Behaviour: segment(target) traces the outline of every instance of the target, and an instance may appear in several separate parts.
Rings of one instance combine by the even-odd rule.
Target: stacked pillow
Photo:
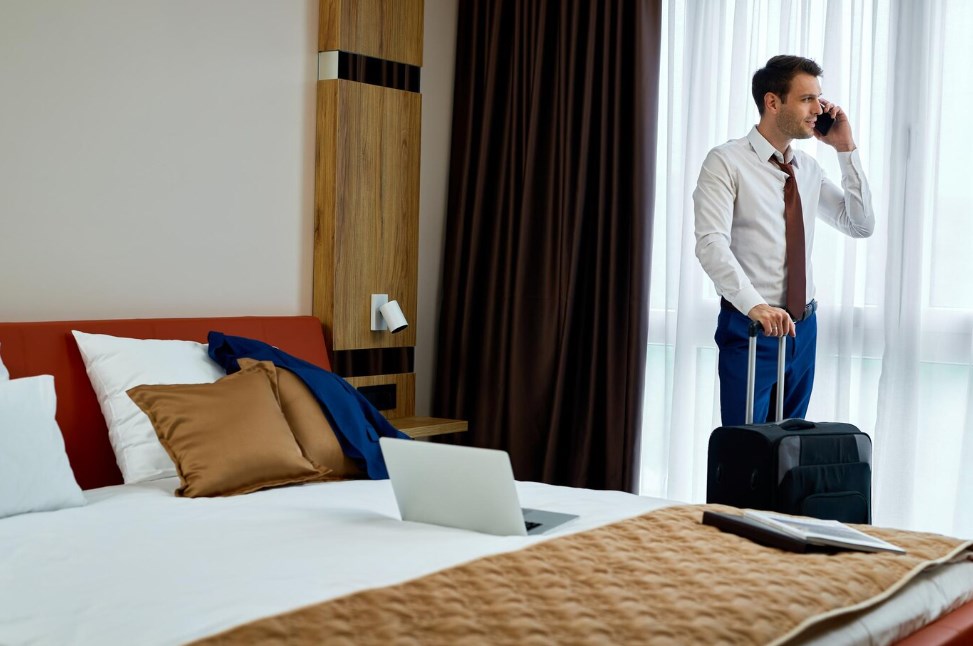
[[[8,371],[0,360],[0,518],[24,513],[55,510],[83,505],[86,501],[69,464],[61,432],[55,419],[56,399],[53,376],[47,375],[10,380]]]
[[[293,434],[281,409],[276,373],[272,364],[260,362],[211,384],[140,386],[127,391],[131,398],[149,417],[163,446],[176,465],[182,483],[176,494],[191,497],[241,494],[272,486],[297,483],[318,479],[327,473],[316,468],[304,455]]]
[[[73,332],[109,428],[109,437],[126,483],[178,475],[181,483],[175,494],[189,497],[235,495],[280,485],[363,476],[362,470],[345,456],[317,400],[297,376],[268,362],[240,360],[240,371],[228,376],[207,355],[207,345],[184,341],[129,339]]]
[[[129,484],[176,476],[176,467],[160,444],[149,418],[132,402],[126,391],[135,386],[146,384],[188,384],[211,383],[224,376],[226,372],[208,357],[206,344],[175,340],[135,339],[72,331],[82,356],[90,382],[96,395],[108,428],[110,442],[125,484]]]
[[[237,362],[242,370],[259,363],[264,363],[275,372],[279,394],[280,406],[294,436],[308,460],[318,468],[332,477],[328,479],[362,478],[366,476],[365,471],[354,461],[345,455],[329,421],[316,398],[300,378],[289,370],[276,367],[272,362],[261,362],[251,359],[241,359]]]

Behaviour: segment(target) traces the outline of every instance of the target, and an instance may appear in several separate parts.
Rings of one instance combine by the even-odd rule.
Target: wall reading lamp
[[[402,331],[408,327],[408,323],[397,301],[388,301],[388,294],[371,294],[371,331],[378,331],[390,330],[392,334]]]

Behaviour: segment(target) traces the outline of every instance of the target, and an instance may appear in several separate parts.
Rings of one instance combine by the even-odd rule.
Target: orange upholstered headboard
[[[257,339],[275,345],[284,351],[325,368],[331,369],[320,321],[312,316],[254,317],[155,319],[0,323],[0,356],[13,378],[46,374],[54,375],[57,398],[57,419],[65,439],[66,449],[78,483],[85,489],[123,483],[110,445],[106,426],[71,330],[133,338],[172,339],[205,342],[210,330]]]

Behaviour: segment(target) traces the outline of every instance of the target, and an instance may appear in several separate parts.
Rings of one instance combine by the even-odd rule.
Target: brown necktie
[[[786,300],[786,308],[794,320],[800,320],[803,315],[806,302],[806,277],[805,242],[802,206],[792,165],[787,163],[778,162],[775,155],[769,159],[787,174],[784,187],[786,258],[787,287]]]

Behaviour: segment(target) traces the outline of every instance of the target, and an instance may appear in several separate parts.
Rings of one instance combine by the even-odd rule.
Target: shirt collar
[[[769,161],[772,156],[777,156],[779,160],[782,157],[776,149],[758,130],[755,125],[747,136],[747,138],[752,148],[760,159]],[[791,146],[789,146],[783,156],[784,163],[790,163],[799,168],[798,161]]]

